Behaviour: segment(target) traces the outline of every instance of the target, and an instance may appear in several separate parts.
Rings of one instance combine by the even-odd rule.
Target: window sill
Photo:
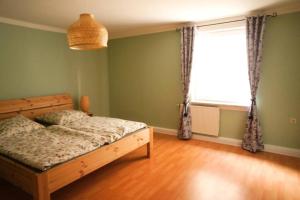
[[[219,109],[224,110],[230,110],[239,111],[248,112],[249,108],[248,106],[235,105],[229,104],[224,104],[212,102],[197,102],[195,101],[190,103],[192,104],[191,105],[208,106],[221,108]]]

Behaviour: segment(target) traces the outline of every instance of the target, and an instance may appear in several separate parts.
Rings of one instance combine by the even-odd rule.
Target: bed
[[[34,199],[43,200],[49,200],[51,193],[80,178],[119,158],[124,155],[144,145],[147,145],[147,157],[150,158],[152,154],[153,144],[153,128],[147,127],[134,132],[119,140],[108,145],[103,146],[85,154],[50,168],[44,171],[38,171],[9,158],[3,155],[0,155],[0,177],[19,187],[26,192],[32,195]],[[0,119],[4,119],[21,114],[29,118],[34,119],[35,117],[45,113],[69,109],[73,109],[73,104],[71,96],[67,94],[58,95],[26,98],[13,100],[4,100],[0,101]]]

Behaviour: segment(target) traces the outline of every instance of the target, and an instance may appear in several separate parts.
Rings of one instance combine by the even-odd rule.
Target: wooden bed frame
[[[153,128],[149,127],[135,132],[112,144],[104,146],[86,154],[56,166],[44,172],[37,172],[32,169],[0,155],[0,177],[6,180],[30,194],[37,200],[50,200],[51,193],[88,174],[111,162],[132,151],[146,144],[147,146],[147,157],[150,158],[153,150]],[[73,105],[72,98],[67,94],[60,95],[37,97],[26,98],[14,100],[4,100],[0,101],[0,119],[8,118],[20,114],[32,118],[47,112],[68,109],[73,109]]]

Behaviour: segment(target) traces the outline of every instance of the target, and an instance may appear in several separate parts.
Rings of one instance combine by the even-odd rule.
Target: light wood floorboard
[[[300,159],[263,152],[252,154],[237,147],[195,140],[185,141],[177,140],[176,137],[160,134],[155,134],[154,141],[154,153],[152,159],[146,159],[146,146],[141,148],[73,183],[56,192],[52,196],[52,200],[96,200],[100,199],[109,200],[136,200],[156,199],[171,200],[213,200],[217,199],[226,200],[258,200],[262,199],[269,200],[300,200]],[[25,200],[32,198],[23,192],[0,179],[0,199],[20,199]]]

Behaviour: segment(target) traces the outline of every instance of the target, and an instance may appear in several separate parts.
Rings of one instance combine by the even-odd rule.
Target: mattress
[[[70,122],[66,124],[63,125],[74,130],[82,131],[93,135],[100,135],[106,138],[106,142],[109,144],[123,137],[128,134],[140,129],[147,127],[148,126],[144,123],[138,122],[115,118],[103,117],[96,116],[94,117],[86,117],[79,120]]]
[[[16,134],[0,134],[0,154],[33,168],[44,171],[52,167],[87,153],[101,147],[101,146],[112,143],[133,132],[146,127],[147,124],[112,118],[100,117],[87,117],[89,118],[68,124],[66,126],[56,125],[50,126],[46,128],[36,130],[29,132],[23,132]]]

